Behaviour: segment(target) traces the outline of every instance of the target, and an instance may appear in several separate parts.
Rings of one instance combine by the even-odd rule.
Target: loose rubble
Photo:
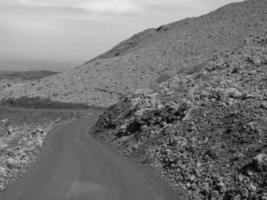
[[[32,124],[26,124],[23,126],[13,126],[7,119],[0,121],[0,184],[0,192],[4,190],[7,186],[10,183],[17,179],[30,165],[34,163],[36,157],[40,151],[45,139],[48,132],[54,125],[55,123],[43,124],[43,126],[39,126]]]
[[[1,197],[1,192],[7,188],[9,183],[11,183],[18,179],[22,174],[32,166],[37,159],[42,148],[46,140],[48,132],[56,126],[73,121],[86,116],[93,114],[98,108],[87,109],[83,110],[70,110],[62,111],[54,110],[30,109],[2,107],[0,109],[0,195]]]
[[[112,107],[101,117],[96,126],[95,134],[108,142],[111,142],[122,150],[126,155],[136,159],[145,165],[149,165],[161,173],[163,177],[173,185],[179,187],[183,187],[188,193],[191,199],[254,200],[267,200],[267,112],[266,108],[267,96],[267,35],[260,37],[251,36],[244,47],[232,52],[227,52],[223,55],[215,55],[210,62],[199,71],[191,74],[181,73],[158,85],[157,89],[140,90],[133,94],[126,97],[120,102]]]

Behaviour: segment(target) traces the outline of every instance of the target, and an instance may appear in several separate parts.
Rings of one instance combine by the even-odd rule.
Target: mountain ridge
[[[27,96],[31,97],[38,96],[57,101],[80,103],[105,107],[116,103],[120,97],[127,93],[132,92],[139,88],[145,88],[154,83],[163,72],[170,71],[176,73],[183,69],[189,70],[202,65],[212,58],[213,55],[220,54],[226,51],[233,51],[243,46],[247,37],[256,34],[263,34],[267,29],[267,0],[250,0],[239,3],[232,3],[200,17],[189,18],[153,29],[148,29],[122,42],[110,50],[102,54],[78,67],[63,73],[45,78],[30,85],[24,85],[23,88],[19,87],[14,87],[4,90],[0,95],[0,99],[12,97],[18,98],[22,96]]]

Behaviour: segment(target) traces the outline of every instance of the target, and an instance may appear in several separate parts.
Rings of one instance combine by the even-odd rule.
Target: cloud
[[[208,0],[151,0],[0,0],[0,5],[5,6],[25,6],[38,8],[36,7],[47,7],[54,8],[52,7],[61,8],[59,7],[66,8],[64,7],[77,9],[77,8],[95,12],[104,13],[111,13],[109,12],[118,13],[128,13],[144,11],[144,10],[149,11],[153,11],[153,8],[164,11],[169,12],[167,11],[177,8],[179,11],[179,8],[192,8],[194,9],[198,7],[210,7],[216,5],[220,5],[228,3],[234,0],[224,0],[220,1]],[[235,1],[241,1],[237,0]]]
[[[82,2],[79,6],[79,7],[84,8],[88,10],[93,12],[104,13],[124,14],[135,13],[139,12],[141,8],[136,5],[133,1],[127,0],[96,0],[92,1]]]
[[[158,13],[164,13],[168,14],[173,13],[177,13],[177,14],[181,12],[185,14],[188,13],[188,15],[194,15],[203,14],[214,9],[232,2],[234,1],[239,2],[244,0],[223,0],[219,1],[209,0],[131,0],[134,1],[140,7],[147,12]]]
[[[187,16],[203,14],[204,13],[222,5],[223,4],[231,2],[232,0],[215,1],[213,0],[203,0],[0,0],[0,13],[5,11],[11,14],[38,15],[45,15],[47,16],[71,19],[90,20],[104,21],[105,20],[109,21],[122,16],[134,16],[139,17],[151,15],[156,13],[159,15],[166,15],[175,14],[178,16]],[[120,20],[124,20],[121,17]]]
[[[138,13],[142,9],[136,5],[133,0],[68,0],[62,1],[64,0],[53,0],[55,1],[47,0],[48,1],[40,0],[14,0],[10,1],[6,0],[0,0],[0,7],[12,12],[13,11],[21,11],[21,12],[25,11],[40,12],[41,10],[45,11],[49,11],[53,12],[56,11],[68,13],[77,13],[88,14],[92,13],[97,14],[111,14],[118,15]]]

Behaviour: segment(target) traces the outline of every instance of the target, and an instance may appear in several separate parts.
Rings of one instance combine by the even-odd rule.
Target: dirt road
[[[20,180],[10,186],[0,197],[1,200],[174,200],[185,199],[179,193],[171,191],[163,182],[156,177],[151,175],[148,171],[140,168],[135,164],[127,159],[120,156],[109,148],[101,144],[90,136],[87,132],[97,119],[97,117],[84,118],[66,125],[57,128],[49,134],[47,141],[36,164],[24,174]]]

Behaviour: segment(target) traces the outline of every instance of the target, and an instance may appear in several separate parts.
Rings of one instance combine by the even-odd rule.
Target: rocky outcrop
[[[165,179],[175,186],[182,187],[187,190],[192,199],[239,199],[262,200],[267,198],[266,178],[267,174],[266,164],[267,111],[264,105],[267,99],[267,34],[263,36],[248,38],[245,46],[234,51],[228,51],[221,55],[215,54],[209,63],[205,64],[201,70],[188,73],[180,73],[166,81],[153,86],[153,89],[140,90],[133,94],[126,97],[119,103],[109,109],[101,118],[97,125],[95,134],[114,144],[127,155],[159,171]]]

